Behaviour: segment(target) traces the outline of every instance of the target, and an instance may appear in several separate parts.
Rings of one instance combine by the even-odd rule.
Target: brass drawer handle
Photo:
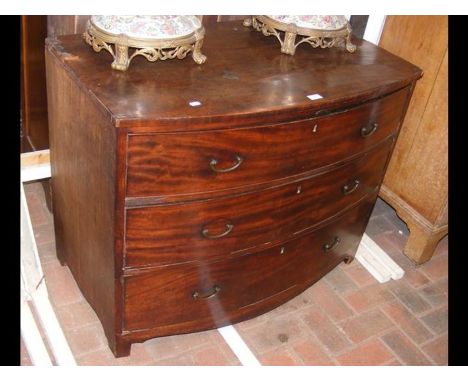
[[[216,172],[221,173],[225,173],[230,172],[236,169],[240,166],[243,161],[243,158],[236,154],[235,156],[236,158],[236,163],[231,167],[223,169],[217,168],[218,160],[216,159],[211,159],[210,164],[211,169]]]
[[[208,299],[214,297],[221,289],[219,286],[215,285],[214,285],[212,289],[212,291],[205,293],[207,294],[202,294],[198,291],[194,291],[192,294],[192,296],[194,300],[199,299]]]
[[[331,243],[327,243],[322,246],[324,252],[328,252],[335,248],[340,242],[340,238],[337,236],[336,235]]]
[[[226,231],[218,235],[211,235],[209,234],[209,230],[208,228],[204,228],[202,231],[202,235],[206,238],[211,239],[216,239],[221,238],[226,236],[233,230],[234,226],[233,224],[226,223]]]
[[[344,195],[348,195],[354,192],[358,187],[360,183],[361,182],[357,179],[355,179],[352,183],[352,185],[345,185],[342,187],[342,191]]]
[[[361,137],[366,138],[374,134],[378,128],[379,124],[375,122],[370,126],[362,127],[360,131],[361,135]]]

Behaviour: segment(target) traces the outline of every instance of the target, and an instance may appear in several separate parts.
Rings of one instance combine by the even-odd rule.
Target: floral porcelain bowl
[[[268,17],[284,24],[294,24],[300,28],[316,29],[321,30],[338,30],[344,28],[348,23],[346,17],[341,15],[297,15],[270,15],[266,17]]]
[[[122,33],[131,38],[142,39],[159,39],[180,38],[191,34],[202,26],[200,20],[195,16],[172,16],[174,15],[162,16],[136,15],[137,16],[112,16],[92,16],[91,20],[95,27],[107,33],[117,36]]]
[[[335,46],[344,44],[348,52],[355,52],[356,46],[351,43],[350,39],[352,30],[345,16],[341,15],[271,15],[269,16],[254,16],[243,21],[245,26],[251,26],[258,31],[260,31],[266,36],[274,35],[280,41],[282,53],[294,55],[296,47],[305,41],[313,47],[329,48]],[[296,43],[296,38],[299,34],[300,38]]]
[[[195,16],[174,16],[126,15],[122,16],[110,15],[95,15],[90,18],[87,25],[87,29],[83,36],[85,40],[97,53],[105,48],[114,58],[114,62],[110,65],[113,69],[125,71],[129,66],[132,59],[138,55],[144,56],[151,62],[176,58],[183,59],[190,51],[195,62],[199,64],[205,62],[206,58],[201,52],[204,35],[204,29],[199,19]],[[129,48],[134,50],[129,57]]]

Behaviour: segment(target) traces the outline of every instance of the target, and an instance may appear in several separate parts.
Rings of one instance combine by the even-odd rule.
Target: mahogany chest
[[[209,329],[242,321],[270,310],[304,291],[342,261],[352,261],[369,218],[414,87],[422,70],[366,41],[356,40],[357,51],[352,54],[338,48],[322,49],[300,46],[293,57],[279,53],[276,42],[234,21],[208,26],[203,51],[209,59],[201,66],[187,59],[153,63],[137,58],[126,73],[110,70],[111,55],[93,52],[77,34],[47,40],[46,53],[53,205],[58,257],[69,266],[83,294],[98,315],[115,356],[129,355],[131,344],[155,337]]]

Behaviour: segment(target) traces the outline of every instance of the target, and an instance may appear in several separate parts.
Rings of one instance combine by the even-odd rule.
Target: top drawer
[[[204,132],[147,134],[129,135],[128,140],[127,177],[127,197],[183,195],[218,191],[263,183],[299,174],[340,161],[346,158],[364,151],[397,131],[408,91],[406,88],[384,98],[357,107],[346,111],[326,116],[279,125]]]

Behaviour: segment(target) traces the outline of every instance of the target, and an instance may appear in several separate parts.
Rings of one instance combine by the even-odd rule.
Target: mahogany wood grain
[[[131,127],[132,132],[146,131],[150,132],[212,129],[266,123],[276,123],[312,117],[322,113],[355,105],[405,87],[421,76],[421,69],[365,41],[356,39],[357,51],[351,54],[339,49],[316,49],[303,45],[299,46],[294,57],[278,53],[277,41],[243,26],[241,21],[215,23],[207,29],[203,50],[208,59],[202,66],[188,60],[172,60],[152,63],[141,57],[136,57],[128,71],[120,72],[110,69],[112,57],[106,52],[97,53],[83,42],[80,35],[60,36],[55,45],[58,59],[66,63],[67,68],[80,86],[87,90],[94,101],[105,106],[106,111],[118,127]],[[312,101],[305,96],[318,93],[324,98]],[[196,100],[203,104],[199,107],[190,107],[189,102]]]
[[[115,166],[116,130],[104,113],[91,102],[87,93],[78,87],[75,82],[52,56],[46,53],[47,84],[50,137],[51,182],[57,254],[62,263],[68,265],[83,294],[95,311],[102,323],[107,337],[112,344],[115,338],[116,320],[114,313],[114,305],[118,300],[114,300],[114,223],[115,183],[116,177]]]
[[[185,333],[241,321],[272,309],[306,289],[344,259],[352,259],[366,225],[415,82],[421,75],[421,69],[367,42],[356,39],[358,52],[351,54],[339,49],[316,49],[300,46],[293,57],[281,54],[273,40],[242,26],[239,20],[207,26],[203,52],[209,59],[201,66],[188,59],[149,63],[139,56],[125,73],[110,69],[111,56],[106,52],[96,53],[78,35],[53,37],[47,41],[47,75],[50,119],[52,176],[57,249],[60,260],[67,263],[84,295],[100,319],[112,350],[117,357],[129,355],[131,344],[162,335]],[[235,171],[214,174],[209,161],[217,158],[216,169],[234,165],[232,154],[241,153],[243,161]],[[369,138],[361,138],[360,129],[378,121],[380,126]],[[323,244],[333,245],[336,235],[341,238],[335,251],[322,252]],[[205,301],[216,283],[222,288],[217,295]],[[305,96],[319,93],[323,98],[312,101]],[[193,99],[202,102],[200,107],[188,106]],[[196,302],[191,295],[198,291]]]
[[[290,289],[305,285],[309,286],[329,270],[345,259],[349,261],[354,255],[367,222],[361,218],[370,214],[372,205],[368,200],[347,213],[340,219],[313,233],[268,249],[235,259],[207,262],[202,257],[194,265],[176,265],[124,278],[124,331],[158,328],[158,335],[176,334],[181,326],[186,330],[190,326],[190,331],[207,329],[228,323],[235,322],[247,311],[254,311],[265,307],[261,302]],[[215,286],[221,289],[209,298],[193,297],[194,291],[201,296],[213,294]],[[330,250],[326,251],[324,246],[337,240],[340,242]]]
[[[129,135],[128,143],[127,197],[161,196],[212,192],[223,189],[264,183],[317,169],[322,166],[340,161],[367,150],[375,144],[393,134],[400,125],[403,106],[406,101],[408,89],[404,89],[381,100],[368,103],[356,108],[327,116],[279,125],[253,128],[235,129],[183,134],[179,133],[146,135]],[[378,124],[377,130],[368,136],[362,136],[361,130],[370,132],[374,123]],[[219,172],[215,170],[225,170],[237,165],[241,164],[232,171]],[[210,165],[214,158],[217,162],[213,169]]]
[[[280,241],[309,229],[323,220],[336,214],[361,200],[365,196],[376,191],[383,177],[383,171],[394,140],[390,140],[377,149],[338,169],[327,173],[287,185],[241,195],[181,204],[177,203],[128,209],[126,219],[126,250],[125,265],[129,267],[158,265],[186,262],[244,253],[253,247]],[[360,181],[355,191],[346,196],[343,191],[344,186],[354,186],[354,180]]]
[[[21,79],[22,123],[21,129],[22,137],[22,152],[40,150],[49,148],[49,146],[46,82],[44,48],[45,39],[47,36],[47,30],[46,16],[30,15],[22,15],[21,20]]]

